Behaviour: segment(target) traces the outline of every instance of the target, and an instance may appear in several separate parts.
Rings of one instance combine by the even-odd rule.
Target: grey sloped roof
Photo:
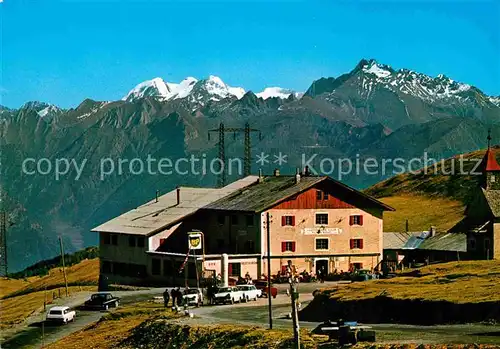
[[[260,212],[308,189],[321,182],[327,181],[332,183],[345,192],[363,199],[386,210],[394,211],[393,208],[367,195],[329,177],[325,176],[303,176],[297,184],[294,176],[266,176],[262,182],[257,182],[234,193],[212,203],[204,207],[206,209],[243,211],[250,212]]]
[[[177,206],[177,190],[170,191],[166,194],[159,197],[158,202],[154,199],[107,222],[91,230],[94,232],[99,232],[122,233],[138,235],[150,235],[165,229],[194,213],[206,205],[254,183],[259,178],[256,176],[249,176],[234,182],[225,187],[217,189],[213,188],[202,188],[180,187],[180,204]]]
[[[467,252],[467,238],[466,234],[458,233],[436,233],[435,235],[424,240],[417,249],[425,250],[448,251]]]
[[[386,249],[402,250],[405,249],[415,249],[419,247],[425,239],[428,233],[429,232],[383,232],[383,248]]]
[[[500,217],[500,190],[486,190],[482,188],[483,195],[484,195],[492,213],[494,216],[496,218]]]

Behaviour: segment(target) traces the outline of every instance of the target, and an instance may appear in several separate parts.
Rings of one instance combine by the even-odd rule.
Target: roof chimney
[[[262,169],[259,169],[258,182],[258,183],[262,183],[264,179],[262,173]]]
[[[274,168],[274,176],[280,176],[280,170],[276,168],[275,170]]]
[[[299,171],[299,170],[297,167],[295,178],[295,182],[297,185],[300,181],[301,177]]]
[[[178,187],[176,188],[177,200],[177,205],[179,205],[181,200],[179,199],[181,199],[180,196],[181,192],[180,194],[180,187]]]

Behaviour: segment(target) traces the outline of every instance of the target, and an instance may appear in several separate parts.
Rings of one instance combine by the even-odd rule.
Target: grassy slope
[[[217,326],[191,326],[168,323],[175,315],[169,310],[165,310],[161,304],[145,303],[147,302],[124,307],[115,312],[108,315],[102,320],[83,329],[48,346],[47,349],[70,349],[89,348],[100,349],[123,348],[219,348],[291,348],[292,331],[276,330],[270,331],[265,329],[242,326],[223,325]],[[311,336],[304,332],[302,336],[302,348],[317,348]]]
[[[439,301],[443,300],[455,303],[476,303],[490,301],[500,301],[500,261],[465,261],[461,262],[453,262],[428,266],[406,273],[392,279],[367,281],[362,283],[354,283],[338,289],[326,289],[321,291],[332,299],[336,301],[357,301],[372,298],[382,294],[393,299],[413,299]]]
[[[0,300],[1,309],[0,316],[0,328],[5,328],[23,322],[27,317],[43,308],[44,301],[47,297],[48,304],[52,303],[54,294],[59,295],[59,290],[64,296],[64,277],[61,268],[53,268],[45,277],[31,277],[24,280],[14,279],[3,279],[1,283],[1,295],[4,299]],[[97,258],[90,260],[86,260],[67,268],[68,285],[88,285],[83,287],[77,286],[70,287],[70,295],[81,290],[96,291],[96,286],[87,286],[90,285],[97,285],[99,273],[99,262]],[[47,288],[47,296],[45,294],[45,288]]]
[[[464,209],[478,185],[478,175],[460,175],[460,158],[464,158],[463,165],[464,172],[471,173],[477,161],[484,157],[484,151],[477,151],[457,156],[439,163],[418,174],[406,174],[398,175],[377,184],[364,191],[395,208],[396,212],[387,212],[384,216],[384,231],[404,231],[406,219],[409,219],[409,227],[411,231],[427,230],[432,224],[440,230],[446,230],[463,218]],[[455,175],[447,175],[442,173],[452,173],[454,165]],[[495,147],[497,158],[500,162],[499,152]]]

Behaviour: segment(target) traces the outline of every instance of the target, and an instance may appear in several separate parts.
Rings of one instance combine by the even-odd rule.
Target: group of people
[[[183,305],[182,304],[182,298],[183,294],[179,287],[175,288],[177,289],[173,288],[170,292],[166,288],[163,294],[164,306],[167,307],[169,306],[170,299],[172,299],[172,307],[179,306]]]

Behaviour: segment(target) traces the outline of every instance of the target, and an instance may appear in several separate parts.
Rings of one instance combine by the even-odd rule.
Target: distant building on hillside
[[[144,283],[183,284],[188,279],[191,284],[201,270],[201,251],[188,255],[187,233],[200,230],[204,234],[205,250],[204,269],[214,275],[227,273],[231,278],[243,277],[248,273],[255,279],[267,273],[267,224],[269,224],[271,247],[270,253],[272,274],[278,274],[291,260],[297,271],[316,272],[319,268],[326,273],[359,268],[373,269],[381,262],[383,245],[383,212],[394,209],[369,196],[328,177],[309,175],[306,170],[302,175],[284,176],[275,171],[274,176],[249,176],[221,188],[193,188],[181,187],[140,206],[93,229],[100,236],[101,273],[109,278],[109,282],[128,283]],[[227,271],[222,260],[222,254],[228,254]],[[267,222],[268,212],[272,220]]]
[[[406,232],[384,232],[384,259],[391,265],[408,264],[414,261],[418,263],[426,262],[431,263],[453,261],[468,259],[500,259],[500,166],[497,162],[493,148],[489,146],[480,164],[479,170],[481,174],[480,183],[465,211],[465,217],[447,232],[436,232],[431,229],[429,231],[412,233]],[[488,144],[491,139],[488,135]]]
[[[473,196],[465,211],[465,218],[449,231],[456,233],[460,232],[467,234],[467,254],[472,259],[500,259],[500,166],[497,162],[494,151],[489,145],[481,164],[480,170],[482,174],[479,187]],[[488,135],[488,143],[491,139]]]

